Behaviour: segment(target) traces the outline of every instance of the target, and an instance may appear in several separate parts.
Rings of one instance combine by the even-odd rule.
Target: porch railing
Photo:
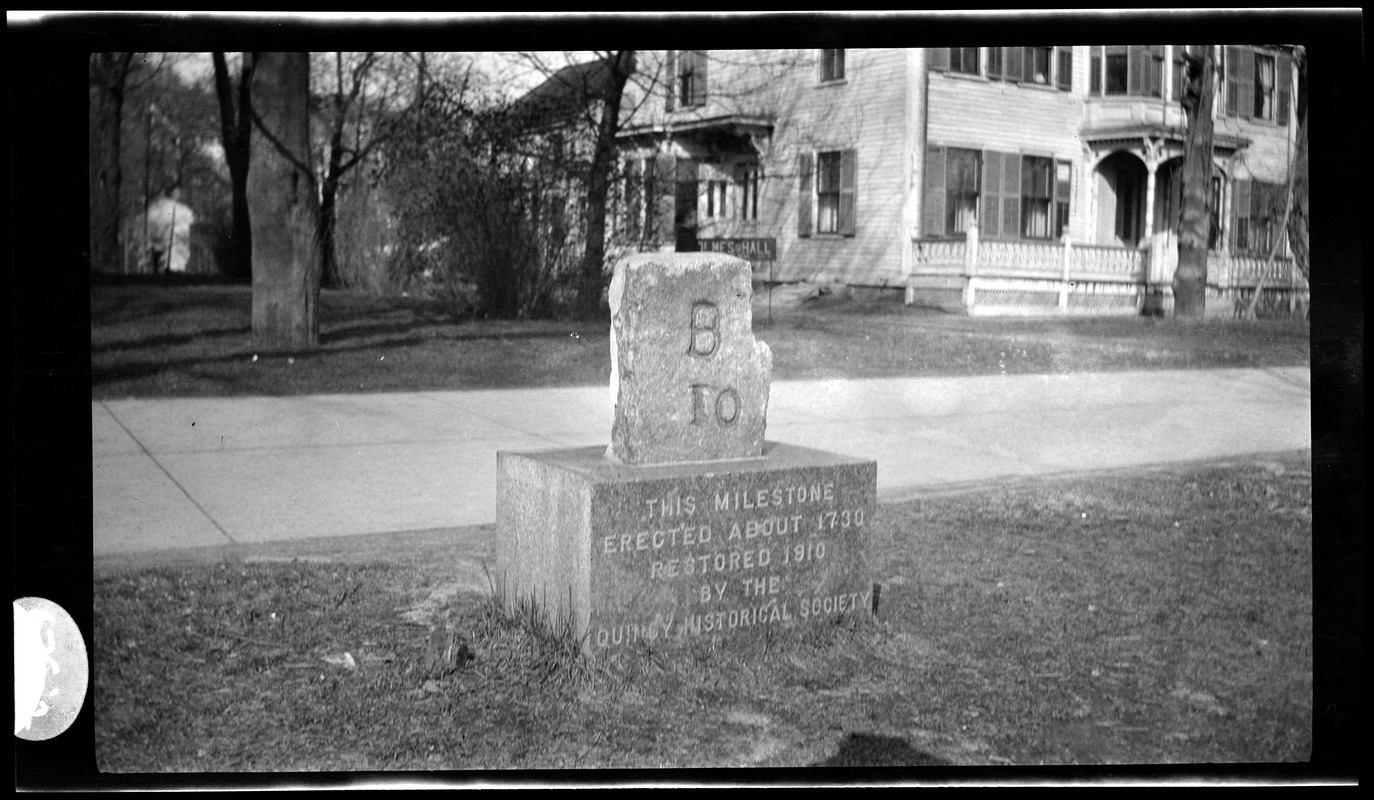
[[[907,283],[907,304],[930,306],[976,315],[1071,314],[1132,314],[1166,309],[1172,294],[1170,287],[1177,261],[1176,243],[1171,232],[1157,235],[1141,248],[1077,244],[1066,236],[1059,242],[980,241],[976,225],[972,225],[964,239],[913,238],[912,268]],[[1306,300],[1307,285],[1296,273],[1290,259],[1276,259],[1266,267],[1266,258],[1222,253],[1214,255],[1209,263],[1208,306],[1215,313],[1230,312],[1231,301],[1253,292],[1263,274],[1263,291]]]

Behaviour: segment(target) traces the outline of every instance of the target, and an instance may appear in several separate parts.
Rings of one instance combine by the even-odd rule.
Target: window
[[[950,71],[964,74],[979,75],[978,48],[974,47],[966,47],[964,48],[949,48],[949,57],[948,62]]]
[[[950,235],[966,233],[971,222],[977,217],[982,168],[980,151],[952,148],[948,150],[947,161],[945,232]]]
[[[1052,158],[986,150],[933,146],[927,150],[922,236],[965,236],[971,223],[977,219],[980,238],[1058,239],[1068,227],[1070,215],[1072,164]]]
[[[1233,208],[1233,248],[1236,252],[1267,256],[1269,250],[1277,245],[1282,249],[1284,233],[1281,229],[1281,222],[1286,200],[1284,185],[1243,179],[1234,181],[1232,204]]]
[[[1054,49],[1050,47],[1025,47],[1024,52],[1024,80],[1029,83],[1049,85],[1051,81],[1051,55]]]
[[[1003,47],[999,48],[987,48],[987,77],[991,80],[1043,85],[1054,85],[1061,90],[1070,91],[1072,81],[1072,49],[1068,47]]]
[[[980,205],[980,193],[983,180],[982,150],[932,145],[926,152],[921,234],[926,237],[962,237],[977,219]]]
[[[1225,86],[1225,116],[1265,121],[1284,126],[1289,125],[1289,106],[1291,102],[1291,56],[1284,52],[1260,51],[1250,48],[1229,46],[1224,49],[1222,69]]]
[[[740,204],[739,202],[739,218],[746,221],[756,221],[758,216],[759,170],[757,164],[740,168],[738,176]]]
[[[840,152],[818,153],[817,160],[817,233],[837,233],[839,229],[841,158]]]
[[[712,219],[726,217],[727,213],[726,198],[728,185],[726,181],[716,180],[709,180],[704,183],[706,196],[706,209],[705,216]]]
[[[1052,234],[1051,214],[1054,210],[1053,205],[1053,160],[1048,158],[1026,156],[1022,158],[1021,195],[1021,236],[1025,238],[1049,239]]]
[[[1092,48],[1090,60],[1090,91],[1091,95],[1162,97],[1164,45],[1118,45],[1114,46],[1096,46]]]
[[[705,51],[693,50],[689,51],[668,51],[667,73],[674,78],[669,88],[666,109],[672,111],[677,104],[684,108],[695,107],[705,104],[707,96],[707,60]]]
[[[1107,48],[1105,60],[1105,95],[1123,95],[1127,93],[1128,77],[1128,56],[1124,47]]]
[[[845,76],[845,49],[822,49],[820,60],[820,82],[830,82],[843,80]]]
[[[1254,58],[1254,82],[1253,117],[1257,119],[1270,120],[1274,117],[1275,70],[1274,60],[1272,56],[1256,54]]]
[[[1058,161],[1046,157],[1023,156],[1021,160],[1021,234],[1022,238],[1045,239],[1056,239],[1061,238],[1069,222],[1071,178],[1072,169],[1070,162]]]
[[[852,236],[856,231],[856,196],[857,160],[856,151],[851,149],[815,153],[804,153],[798,156],[799,190],[798,217],[798,235],[805,238],[813,233]],[[813,207],[815,224],[813,232]]]

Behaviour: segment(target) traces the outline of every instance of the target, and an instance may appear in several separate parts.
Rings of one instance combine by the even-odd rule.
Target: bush
[[[438,105],[427,125],[418,125],[413,136],[391,144],[382,182],[396,222],[386,270],[392,286],[411,293],[424,293],[471,305],[480,314],[502,317],[546,317],[560,315],[570,303],[572,280],[578,266],[580,217],[573,198],[582,196],[574,165],[555,144],[517,135],[499,111],[476,114],[457,114],[442,120],[443,106]]]

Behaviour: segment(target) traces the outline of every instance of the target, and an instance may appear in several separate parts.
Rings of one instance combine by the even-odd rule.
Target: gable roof
[[[610,66],[601,60],[567,66],[559,70],[534,89],[516,100],[512,106],[512,113],[528,125],[548,125],[571,120],[593,104],[606,98],[614,86]]]

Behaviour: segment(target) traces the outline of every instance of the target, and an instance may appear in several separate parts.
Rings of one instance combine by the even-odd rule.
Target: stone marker
[[[608,293],[611,312],[611,389],[615,412],[610,454],[628,464],[648,464],[759,457],[762,453],[771,371],[771,353],[766,344],[755,340],[752,331],[752,268],[745,260],[714,253],[666,254],[655,253],[629,256],[618,264]]]
[[[498,454],[496,579],[509,607],[532,603],[552,624],[571,623],[589,653],[645,644],[656,649],[708,638],[763,637],[767,631],[833,620],[837,615],[871,614],[877,606],[867,544],[876,504],[876,462],[763,440],[772,359],[766,345],[753,339],[749,263],[721,254],[647,254],[621,260],[611,286],[614,423],[611,446]]]

